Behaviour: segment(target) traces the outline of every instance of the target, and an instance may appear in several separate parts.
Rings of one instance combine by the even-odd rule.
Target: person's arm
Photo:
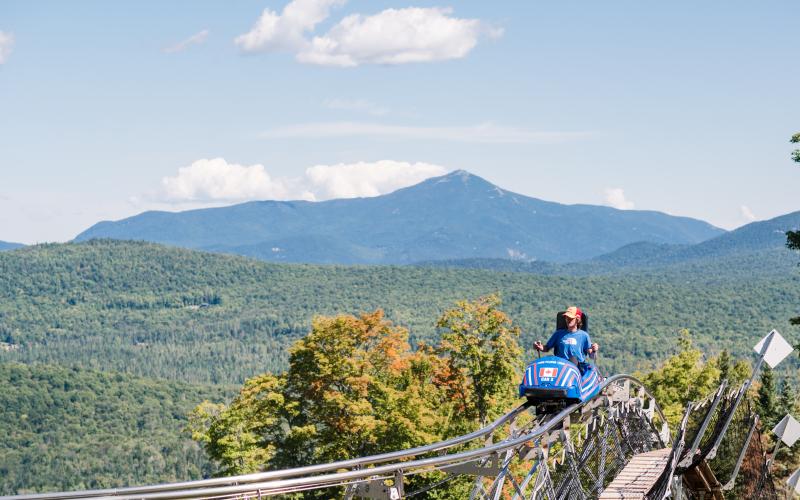
[[[584,353],[589,354],[597,352],[599,348],[598,344],[592,343],[590,337],[588,333],[584,337],[584,343],[583,347]]]

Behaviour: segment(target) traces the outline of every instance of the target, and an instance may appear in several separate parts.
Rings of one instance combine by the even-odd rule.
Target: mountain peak
[[[458,169],[441,176],[429,178],[416,186],[420,186],[425,184],[458,183],[475,187],[480,187],[497,188],[494,184],[481,177],[462,169]],[[413,189],[415,186],[411,186]]]

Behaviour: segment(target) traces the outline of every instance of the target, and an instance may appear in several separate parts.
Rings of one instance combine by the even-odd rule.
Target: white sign
[[[775,427],[772,432],[781,439],[781,441],[789,447],[792,447],[800,436],[800,423],[790,415],[786,415]]]
[[[800,469],[798,469],[790,476],[787,482],[790,488],[793,488],[796,493],[800,493]]]
[[[774,368],[794,350],[792,346],[783,338],[777,330],[772,330],[769,334],[760,341],[754,348],[757,353],[761,354],[762,349],[766,341],[770,340],[766,351],[764,355],[764,359],[771,368]]]

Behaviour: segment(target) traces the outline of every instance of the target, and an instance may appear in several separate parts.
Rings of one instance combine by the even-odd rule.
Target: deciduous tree
[[[522,352],[518,342],[520,331],[506,314],[499,309],[501,301],[498,295],[489,295],[471,302],[459,301],[456,307],[445,312],[438,320],[437,326],[443,329],[439,351],[445,357],[448,368],[448,384],[452,398],[463,398],[464,416],[477,422],[482,426],[508,408],[515,398],[521,364]]]
[[[693,347],[689,331],[684,329],[679,332],[679,352],[666,360],[660,368],[644,376],[643,381],[655,397],[671,426],[678,425],[684,410],[685,405],[690,401],[697,401],[707,396],[717,387],[720,371],[716,363],[706,363],[702,361],[703,353],[699,350]]]

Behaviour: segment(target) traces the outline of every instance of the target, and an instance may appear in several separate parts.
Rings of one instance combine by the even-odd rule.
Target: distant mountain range
[[[0,241],[0,251],[12,250],[13,249],[19,248],[25,246],[24,244],[10,242]]]
[[[624,271],[663,269],[679,266],[696,265],[706,266],[714,262],[720,266],[735,261],[734,267],[730,271],[746,269],[764,271],[771,267],[785,270],[790,263],[798,261],[797,256],[786,248],[786,231],[800,229],[800,210],[768,220],[755,222],[697,244],[675,244],[644,242],[631,243],[612,252],[579,262],[564,264],[545,262],[514,262],[507,259],[456,259],[444,261],[433,261],[417,263],[421,266],[490,269],[498,271],[525,272],[540,274],[589,274]]]
[[[178,212],[148,212],[116,222],[100,222],[77,236],[76,241],[103,238],[147,241],[182,247],[249,256],[269,261],[350,264],[405,264],[433,260],[483,258],[499,258],[523,261],[569,262],[594,258],[636,242],[660,244],[696,244],[723,234],[723,230],[699,220],[651,211],[618,210],[610,207],[586,205],[565,205],[511,193],[465,171],[456,171],[389,194],[370,198],[340,199],[321,202],[291,201],[260,201],[226,207]]]

